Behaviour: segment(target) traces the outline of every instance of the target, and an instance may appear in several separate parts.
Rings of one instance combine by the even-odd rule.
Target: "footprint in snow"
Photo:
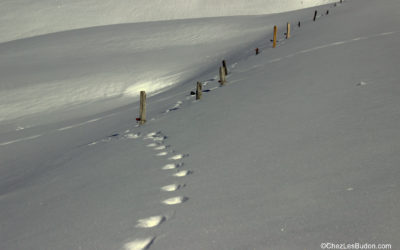
[[[124,136],[124,137],[128,139],[136,139],[140,137],[140,133],[129,133]]]
[[[169,113],[167,112],[178,110],[183,102],[182,101],[178,101],[172,108],[166,110],[165,113]]]
[[[167,185],[162,187],[161,190],[167,192],[173,192],[178,190],[179,189],[183,187],[183,185],[177,184],[170,184],[172,185]]]
[[[157,226],[164,222],[166,218],[163,216],[152,216],[147,218],[138,220],[138,222],[136,226],[138,228],[152,228]]]
[[[154,150],[163,150],[167,148],[167,146],[163,145],[155,147],[154,146]]]
[[[86,145],[91,146],[98,144],[99,143],[111,142],[110,141],[120,138],[120,134],[118,133],[114,133],[116,134],[113,134],[109,136],[107,136],[107,137],[97,141],[95,141]]]
[[[146,137],[146,138],[149,137],[153,137],[159,133],[161,132],[151,132],[147,134]]]
[[[162,203],[166,205],[175,205],[180,204],[187,201],[188,199],[187,197],[179,196],[175,197],[174,197],[164,200]]]
[[[165,156],[169,153],[165,151],[163,152],[158,153],[155,155],[160,156]]]
[[[178,154],[173,156],[167,159],[172,160],[179,160],[185,157],[186,156],[188,155]]]
[[[165,140],[166,139],[168,138],[165,136],[157,136],[159,137],[155,137],[151,138],[154,140],[152,141],[157,141],[161,142]]]
[[[167,138],[168,137],[164,136],[160,131],[158,132],[152,132],[147,134],[144,138],[144,140],[146,140],[161,141]]]
[[[184,163],[180,163],[178,164],[167,164],[162,167],[163,170],[170,170],[178,168],[184,165],[182,164]]]
[[[147,237],[149,238],[137,239],[131,242],[129,242],[124,245],[124,249],[127,250],[143,250],[148,249],[153,242],[154,242],[155,238],[156,237]]]
[[[184,177],[190,174],[192,174],[192,171],[186,170],[182,170],[174,174],[173,175],[173,176],[178,177]]]
[[[357,82],[357,86],[363,86],[367,85],[367,83],[362,81],[358,83]]]

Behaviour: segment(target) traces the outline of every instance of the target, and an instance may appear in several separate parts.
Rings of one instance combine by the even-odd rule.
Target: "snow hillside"
[[[8,125],[12,128],[21,127],[32,127],[36,125],[81,117],[114,109],[136,101],[140,90],[146,88],[149,96],[187,81],[218,64],[221,58],[231,56],[233,51],[245,51],[247,44],[259,40],[266,41],[274,23],[281,23],[306,19],[305,12],[298,11],[280,15],[209,18],[113,25],[54,33],[0,44],[0,126]],[[56,115],[62,111],[63,116]],[[248,55],[254,52],[248,51]]]
[[[184,1],[186,0],[165,0],[161,1],[153,0],[103,0],[99,1],[91,0],[43,0],[39,1],[31,0],[0,0],[0,43],[13,40],[56,32],[98,26],[126,23],[141,22],[209,17],[245,15],[255,15],[275,13],[310,7],[321,4],[333,2],[333,0],[254,0],[246,1],[234,0],[226,1],[198,0]]]
[[[63,249],[124,249],[321,249],[321,242],[389,244],[396,250],[400,244],[398,233],[400,229],[399,161],[400,137],[398,131],[400,106],[398,78],[400,28],[400,3],[395,0],[351,0],[343,4],[324,6],[319,13],[330,11],[312,22],[313,8],[283,15],[282,22],[270,21],[279,25],[279,46],[273,50],[268,39],[244,42],[228,59],[229,73],[226,86],[219,87],[216,64],[208,70],[208,62],[202,74],[189,76],[190,80],[148,99],[148,122],[142,127],[135,126],[136,109],[130,105],[97,113],[91,107],[93,114],[55,123],[43,122],[39,125],[15,131],[7,128],[1,135],[0,154],[0,249]],[[294,25],[291,40],[283,39],[283,26],[290,17],[303,23],[300,28]],[[197,80],[203,81],[203,98],[197,102],[190,94]],[[254,46],[261,47],[261,55],[254,56]]]

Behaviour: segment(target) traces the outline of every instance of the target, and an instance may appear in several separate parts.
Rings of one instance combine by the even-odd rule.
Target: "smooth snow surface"
[[[250,0],[246,1],[236,0],[225,0],[221,1],[205,0],[165,0],[161,1],[155,0],[102,0],[100,1],[92,0],[0,0],[0,43],[7,41],[34,36],[67,30],[114,24],[142,22],[165,20],[210,17],[244,15],[257,15],[282,12],[309,7],[335,1],[329,0]]]
[[[310,249],[320,249],[321,243],[391,244],[393,249],[399,249],[400,215],[400,132],[400,70],[400,2],[396,0],[352,0],[336,6],[332,4],[276,15],[208,18],[148,23],[122,24],[62,32],[0,44],[0,115],[0,250],[39,250],[123,250],[142,249],[153,250]],[[147,100],[147,122],[141,127],[136,122],[137,113],[136,90],[155,87]],[[226,58],[229,73],[225,87],[218,84],[218,68]],[[192,94],[198,80],[203,83],[202,100],[196,100]],[[278,25],[278,47],[271,49],[272,27]],[[289,20],[292,24],[291,39],[284,39],[284,27]],[[2,1],[1,12],[5,3],[13,5],[19,1]],[[312,21],[315,8],[319,11],[317,21]],[[169,152],[166,156],[156,156],[162,152]],[[255,56],[257,46],[261,53]]]

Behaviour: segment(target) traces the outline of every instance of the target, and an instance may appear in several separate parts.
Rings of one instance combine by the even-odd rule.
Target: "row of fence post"
[[[137,118],[137,120],[141,126],[143,124],[146,122],[146,92],[144,91],[140,91],[140,107],[139,118]],[[228,74],[228,70],[225,59],[222,62],[222,66],[219,67],[219,80],[220,86],[224,86],[226,82],[226,77]],[[196,90],[195,94],[196,96],[196,100],[200,100],[202,97],[202,82],[198,81],[196,86]],[[277,41],[277,27],[275,24],[273,32],[273,41],[272,39],[273,44],[272,47],[276,49]],[[286,26],[286,39],[289,39],[291,35],[291,24],[288,22]],[[316,21],[318,13],[316,9],[314,13],[313,21]],[[255,48],[256,55],[260,54],[259,53],[259,48]],[[328,15],[330,10],[326,10],[326,15]],[[298,23],[298,27],[302,26],[301,25],[300,20]],[[340,0],[340,3],[343,3],[343,0]],[[334,7],[336,7],[336,3],[335,2]]]

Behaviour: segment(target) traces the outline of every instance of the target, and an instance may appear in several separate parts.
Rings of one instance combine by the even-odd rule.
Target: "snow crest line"
[[[42,136],[41,134],[37,135],[34,135],[29,137],[25,137],[23,138],[10,141],[6,142],[0,143],[0,146],[3,146],[19,142],[30,140],[38,138]]]
[[[298,55],[315,51],[322,49],[341,45],[349,43],[363,40],[372,39],[378,37],[391,35],[396,34],[399,32],[397,31],[393,31],[391,32],[386,32],[377,34],[367,37],[359,37],[348,40],[343,41],[339,41],[311,48],[299,51],[295,53],[291,54],[288,55],[282,58],[282,57],[269,60],[268,63],[272,63],[280,61],[284,58],[290,58]]]
[[[62,131],[78,127],[88,124],[101,120],[103,118],[98,118],[94,119],[87,121],[77,124],[72,125],[57,129],[58,131]]]
[[[57,131],[62,131],[78,127],[95,122],[96,122],[105,118],[107,118],[115,115],[115,113],[111,113],[113,114],[109,114],[101,117],[96,118],[83,122],[75,124],[61,128],[57,129]]]

